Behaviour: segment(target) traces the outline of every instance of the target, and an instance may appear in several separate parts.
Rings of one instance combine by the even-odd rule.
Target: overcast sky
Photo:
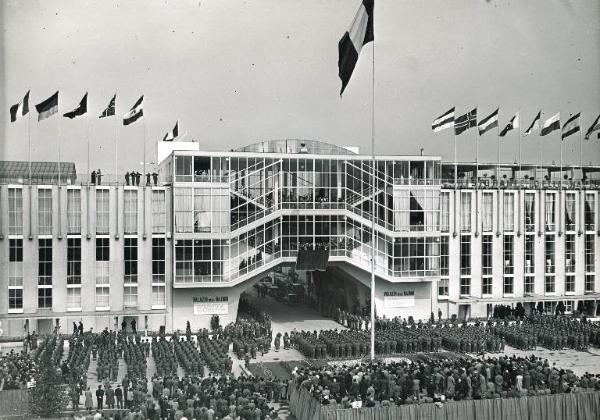
[[[11,125],[8,109],[31,88],[31,107],[59,89],[61,114],[75,107],[85,92],[89,91],[89,116],[73,120],[55,116],[39,123],[34,109],[31,120],[32,159],[57,160],[57,138],[61,138],[62,160],[75,161],[80,172],[86,169],[87,131],[90,135],[92,167],[113,173],[115,127],[118,138],[120,171],[141,167],[144,130],[150,161],[155,145],[178,119],[186,140],[196,139],[204,150],[226,150],[273,138],[305,138],[361,147],[362,152],[370,153],[372,44],[366,45],[342,99],[339,94],[337,43],[352,20],[360,2],[356,0],[234,0],[159,1],[5,0],[0,5],[0,57],[0,122],[3,132],[0,159],[27,159],[27,118]],[[600,2],[596,0],[375,0],[375,120],[376,154],[408,155],[424,152],[453,160],[453,138],[451,130],[433,134],[430,122],[453,105],[459,114],[477,106],[481,119],[499,107],[501,127],[520,108],[523,125],[528,125],[541,108],[546,119],[559,110],[564,119],[581,110],[584,131],[600,112]],[[558,134],[540,138],[536,135],[523,140],[523,162],[539,163],[541,139],[545,142],[544,161],[559,160]],[[116,91],[118,115],[126,112],[143,93],[145,97],[145,118],[125,128],[119,118],[96,118]],[[476,131],[472,129],[458,137],[458,156],[461,161],[474,160]],[[480,138],[480,161],[496,162],[496,134],[494,130]],[[564,144],[564,163],[579,163],[579,135],[572,136]],[[502,139],[502,160],[513,162],[518,154],[517,134]],[[584,162],[600,163],[600,142],[595,137],[583,147]]]

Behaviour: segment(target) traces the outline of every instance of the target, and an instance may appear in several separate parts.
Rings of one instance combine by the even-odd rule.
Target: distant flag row
[[[59,92],[57,91],[48,98],[35,106],[38,116],[38,122],[50,117],[58,112]],[[12,123],[29,113],[29,101],[30,91],[28,91],[20,102],[10,107],[10,117]],[[128,126],[143,117],[143,102],[144,96],[142,95],[128,112],[123,115],[123,125]],[[88,112],[88,94],[87,91],[76,107],[62,116],[71,119],[84,115]],[[116,115],[116,93],[111,99],[107,106],[97,118],[111,117]],[[178,121],[172,130],[165,135],[162,141],[172,141],[178,137]]]
[[[463,115],[455,117],[455,109],[454,107],[449,110],[434,120],[432,124],[432,131],[438,132],[448,128],[454,128],[455,135],[459,135],[470,128],[477,127],[480,136],[493,128],[499,127],[498,117],[499,109],[496,109],[493,113],[481,120],[477,124],[477,108],[474,109]],[[527,129],[524,134],[526,136],[537,130],[541,130],[541,136],[545,136],[556,130],[562,130],[562,140],[581,130],[579,122],[580,112],[572,116],[561,126],[560,119],[560,113],[553,115],[541,125],[541,110]],[[516,113],[508,123],[499,133],[499,137],[504,137],[510,131],[520,127],[519,113]],[[586,132],[585,139],[588,140],[593,132],[600,130],[600,114]],[[600,132],[598,136],[600,139]]]

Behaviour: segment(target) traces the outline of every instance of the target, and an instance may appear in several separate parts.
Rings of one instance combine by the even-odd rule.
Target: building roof
[[[332,144],[314,140],[294,139],[279,139],[277,140],[269,140],[245,146],[234,151],[239,152],[264,153],[280,153],[326,155],[354,155],[358,153],[350,148],[346,148]]]
[[[0,161],[0,181],[5,182],[20,182],[29,179],[29,161]],[[31,179],[37,182],[46,182],[50,183],[58,177],[58,162],[47,162],[31,161]],[[69,179],[73,181],[77,178],[75,163],[71,162],[60,162],[60,172],[62,180]]]

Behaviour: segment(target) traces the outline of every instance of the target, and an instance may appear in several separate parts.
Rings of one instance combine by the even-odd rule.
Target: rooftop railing
[[[600,179],[586,180],[581,180],[568,179],[564,180],[550,179],[545,179],[541,180],[536,178],[520,179],[509,178],[481,177],[477,178],[469,177],[471,178],[447,179],[443,179],[441,183],[443,188],[472,189],[494,189],[498,188],[505,189],[589,189],[596,190],[600,189]]]

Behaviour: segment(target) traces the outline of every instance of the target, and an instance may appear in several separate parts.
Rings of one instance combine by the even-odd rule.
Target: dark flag
[[[350,27],[345,33],[338,44],[339,57],[338,64],[339,76],[342,82],[340,97],[342,94],[350,79],[362,48],[366,44],[374,40],[373,12],[374,0],[363,0],[356,14]]]
[[[455,121],[454,126],[455,130],[455,134],[458,135],[470,128],[477,126],[477,110],[476,108],[464,115],[458,117]]]
[[[525,132],[524,135],[526,136],[530,134],[535,130],[540,129],[541,112],[540,110],[529,127]]]
[[[519,113],[518,113],[513,116],[509,122],[505,127],[500,133],[498,136],[503,137],[511,130],[519,128],[519,123],[520,125],[519,118]]]
[[[133,123],[143,116],[143,100],[144,96],[142,95],[137,101],[131,109],[123,117],[123,125],[128,125]]]
[[[57,113],[58,111],[58,107],[59,93],[58,91],[47,99],[40,103],[35,106],[38,113],[38,121],[43,120]]]
[[[28,91],[23,98],[22,101],[10,107],[10,112],[11,122],[15,122],[19,117],[24,116],[29,112],[29,97],[30,91]]]
[[[110,101],[107,107],[98,118],[102,118],[112,116],[116,115],[115,114],[115,113],[116,93]]]
[[[562,135],[561,139],[563,140],[569,136],[576,133],[580,131],[580,127],[579,122],[580,113],[577,113],[577,114],[571,117],[563,124],[562,131]]]
[[[600,130],[600,115],[599,115],[589,128],[586,133],[585,138],[587,140],[589,140],[590,137],[593,132],[597,130]],[[600,134],[599,132],[598,137],[600,140]]]
[[[172,130],[166,133],[163,139],[163,141],[172,141],[176,138],[178,137],[178,120]]]
[[[455,116],[455,107],[453,107],[442,115],[433,121],[432,125],[432,129],[435,133],[443,130],[454,126]]]
[[[499,109],[495,111],[490,115],[482,120],[478,125],[478,129],[479,135],[483,135],[486,132],[493,128],[498,127],[498,117]]]
[[[557,113],[545,121],[542,127],[540,135],[545,136],[556,130],[560,130],[560,113]]]
[[[72,119],[87,113],[87,100],[88,94],[87,92],[81,100],[78,106],[73,110],[64,114],[63,116]]]

